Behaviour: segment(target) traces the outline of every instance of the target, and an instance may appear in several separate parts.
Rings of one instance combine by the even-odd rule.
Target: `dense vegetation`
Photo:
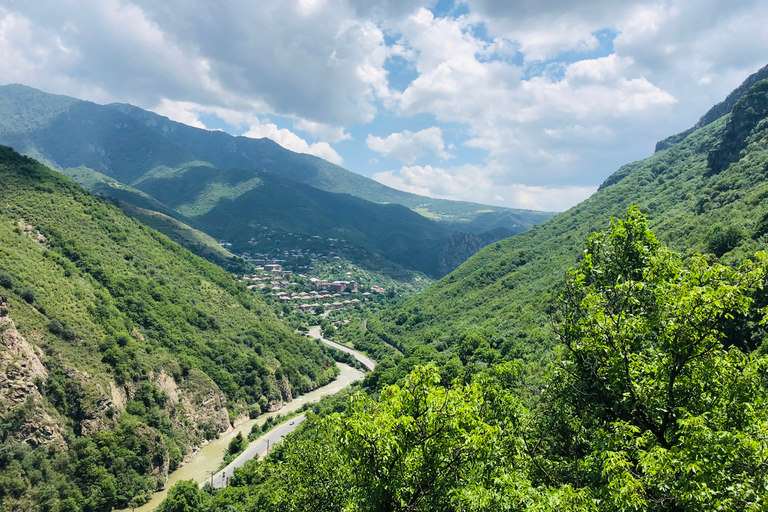
[[[103,510],[143,501],[194,446],[228,428],[231,421],[258,405],[260,411],[330,381],[338,372],[329,350],[297,334],[278,320],[271,309],[226,271],[197,257],[160,234],[123,215],[119,209],[91,195],[69,179],[5,147],[0,147],[0,292],[2,299],[0,361],[5,369],[0,380],[0,496],[5,509],[76,510]],[[43,366],[34,366],[38,355]]]
[[[426,198],[398,191],[312,156],[294,153],[265,138],[258,140],[190,127],[129,105],[100,105],[47,94],[20,85],[0,86],[0,114],[19,123],[0,123],[0,142],[61,169],[91,191],[143,209],[155,210],[216,237],[242,246],[265,226],[278,233],[297,233],[345,239],[368,252],[379,253],[395,265],[440,277],[488,242],[526,230],[552,214]],[[216,255],[172,225],[166,222],[155,225],[174,240],[204,257],[215,259]],[[472,242],[457,244],[449,235],[458,228]],[[368,263],[369,257],[354,261],[359,266]]]
[[[395,382],[407,374],[415,363],[436,359],[442,364],[483,366],[507,359],[524,358],[530,374],[530,387],[539,386],[540,361],[548,359],[556,338],[549,321],[548,307],[559,292],[564,271],[583,254],[581,243],[593,230],[636,203],[648,216],[660,239],[682,255],[709,254],[732,266],[765,246],[768,235],[768,68],[756,80],[751,77],[738,98],[729,98],[730,111],[715,107],[721,118],[707,114],[702,125],[645,160],[626,165],[605,181],[598,191],[586,201],[527,232],[487,246],[453,272],[416,297],[368,322],[368,343],[375,344],[377,338],[395,346],[405,354],[383,361],[368,378],[369,386]],[[714,169],[711,162],[720,162]]]
[[[748,351],[754,337],[764,335],[768,255],[760,253],[736,268],[708,262],[702,255],[684,259],[659,243],[636,208],[624,220],[614,221],[609,231],[591,236],[580,268],[569,271],[552,316],[560,346],[544,378],[544,387],[529,407],[520,396],[520,361],[506,362],[450,381],[433,363],[415,368],[400,385],[385,386],[376,398],[361,392],[351,396],[344,411],[306,421],[300,434],[283,443],[265,463],[252,462],[236,472],[229,487],[212,493],[200,491],[192,481],[176,485],[159,510],[362,511],[443,511],[592,510],[596,511],[763,510],[768,496],[768,382],[765,377],[768,357]]]

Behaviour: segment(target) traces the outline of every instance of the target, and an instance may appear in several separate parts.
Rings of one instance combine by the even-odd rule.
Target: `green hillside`
[[[393,203],[402,205],[435,220],[444,221],[463,231],[479,233],[499,227],[505,227],[515,232],[520,232],[551,217],[553,213],[497,207],[466,202],[436,199],[396,190],[312,155],[290,152],[269,139],[255,139],[244,137],[234,137],[222,132],[212,132],[174,122],[160,115],[127,104],[113,104],[112,107],[142,122],[149,128],[188,151],[194,153],[198,159],[208,162],[219,168],[260,169],[328,192],[346,194],[377,203]]]
[[[767,246],[768,223],[768,67],[749,79],[738,98],[729,97],[730,110],[718,105],[711,111],[723,113],[718,117],[708,113],[698,127],[645,160],[628,164],[609,177],[596,193],[586,201],[527,232],[485,247],[445,278],[400,307],[382,314],[378,322],[368,321],[369,337],[390,342],[406,354],[406,359],[385,361],[370,377],[370,383],[396,381],[416,362],[435,358],[443,361],[489,363],[505,359],[523,357],[537,365],[555,344],[548,309],[559,290],[566,271],[582,257],[583,243],[591,232],[607,225],[611,217],[620,217],[635,203],[650,219],[652,228],[670,248],[685,255],[701,252],[730,265]]]
[[[226,430],[235,417],[272,406],[330,381],[338,371],[331,357],[317,344],[290,331],[270,310],[230,274],[173,243],[167,237],[123,215],[119,209],[84,191],[73,181],[6,147],[0,147],[0,382],[0,498],[5,509],[25,509],[33,501],[40,510],[108,510],[145,500],[194,447]]]
[[[287,233],[295,232],[330,237],[343,233],[365,250],[381,253],[398,265],[439,278],[487,242],[525,230],[552,214],[433,199],[400,192],[312,156],[294,153],[267,139],[253,139],[190,127],[129,105],[101,105],[48,94],[20,85],[0,86],[0,115],[18,122],[0,124],[0,141],[73,177],[88,190],[143,209],[155,210],[218,238],[223,233],[238,233],[256,225]],[[194,251],[200,248],[167,225],[156,225],[170,237]],[[474,239],[458,248],[448,237],[454,229],[476,235]],[[220,212],[236,207],[239,225],[232,225],[232,216]],[[249,199],[268,198],[275,211]],[[208,215],[205,225],[196,222],[203,215]],[[211,252],[196,252],[208,258]]]
[[[682,257],[659,242],[636,206],[588,239],[583,260],[564,277],[563,293],[554,302],[553,321],[560,349],[539,381],[542,385],[534,396],[521,393],[520,362],[506,362],[456,375],[450,365],[440,368],[432,362],[415,368],[396,385],[385,386],[371,394],[361,391],[316,405],[307,419],[264,460],[249,460],[222,489],[200,488],[193,480],[177,482],[159,508],[160,512],[187,510],[362,512],[397,511],[534,512],[577,511],[606,512],[744,511],[764,509],[768,488],[766,428],[768,417],[767,355],[752,350],[752,341],[764,335],[768,254],[761,252],[734,268],[710,261],[704,256]]]
[[[400,265],[434,275],[440,251],[450,233],[448,229],[396,204],[376,204],[347,195],[329,193],[264,172],[237,170],[213,170],[207,166],[198,165],[186,167],[175,172],[158,173],[144,178],[134,185],[183,215],[217,239],[227,240],[243,250],[247,249],[247,242],[265,226],[275,231],[304,233],[309,235],[343,239],[352,244],[380,254]]]

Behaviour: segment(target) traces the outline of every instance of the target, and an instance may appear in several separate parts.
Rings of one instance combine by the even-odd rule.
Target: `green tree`
[[[722,321],[749,312],[752,294],[766,282],[768,260],[764,254],[736,269],[708,263],[697,255],[686,262],[660,244],[647,227],[646,218],[633,207],[625,220],[614,221],[608,233],[597,233],[590,238],[581,268],[571,270],[554,319],[564,352],[556,366],[547,393],[548,409],[544,423],[550,450],[542,464],[542,479],[584,488],[614,510],[741,510],[764,507],[768,491],[768,442],[768,394],[763,375],[768,367],[766,360],[723,345]]]
[[[198,484],[193,480],[178,481],[169,491],[167,496],[160,505],[157,510],[160,512],[197,512],[204,508],[209,495],[203,492],[198,488]]]
[[[410,510],[431,511],[454,510],[460,501],[475,501],[478,475],[493,472],[497,456],[503,452],[510,462],[520,460],[519,445],[507,442],[526,413],[517,400],[504,389],[503,383],[517,374],[512,366],[502,366],[481,375],[467,385],[457,381],[450,387],[442,387],[440,374],[434,364],[416,368],[406,379],[402,387],[395,385],[384,388],[377,402],[363,394],[354,395],[347,414],[332,416],[343,452],[354,471],[355,485],[351,494],[357,510],[386,511]]]
[[[242,432],[238,432],[238,433],[229,443],[227,452],[231,455],[233,455],[242,451],[247,447],[247,443],[242,434]]]

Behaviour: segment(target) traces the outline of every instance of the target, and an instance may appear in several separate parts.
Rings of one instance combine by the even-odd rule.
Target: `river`
[[[354,381],[363,379],[364,374],[358,370],[342,363],[336,363],[340,370],[339,376],[332,382],[320,388],[295,398],[278,411],[264,414],[253,420],[248,420],[229,432],[212,441],[201,449],[190,462],[180,467],[171,474],[164,490],[154,493],[150,501],[134,510],[141,512],[149,512],[156,508],[167,495],[167,490],[179,481],[192,479],[199,483],[203,483],[207,479],[219,468],[223,460],[230,441],[240,432],[245,438],[249,434],[252,426],[256,423],[263,425],[267,418],[296,411],[305,404],[319,401],[323,396],[337,393]],[[259,439],[250,444],[249,448],[255,448],[263,440]],[[133,510],[129,508],[117,512],[125,512]]]

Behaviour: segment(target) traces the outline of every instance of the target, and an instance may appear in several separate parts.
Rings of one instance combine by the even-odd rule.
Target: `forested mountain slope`
[[[398,265],[439,278],[487,242],[524,231],[552,214],[433,199],[397,191],[315,157],[292,152],[267,139],[254,139],[190,127],[130,105],[101,105],[48,94],[18,84],[0,87],[0,141],[69,175],[91,191],[145,209],[153,209],[216,237],[235,233],[238,239],[248,240],[247,232],[257,226],[285,233],[348,239],[367,251],[380,253]],[[469,242],[458,245],[449,237],[454,230],[466,231]],[[157,225],[178,242],[187,244],[188,240],[177,235],[180,231]],[[208,214],[215,208],[220,212],[235,208],[238,216]],[[256,197],[269,198],[269,209],[251,200]],[[360,229],[360,223],[377,226],[368,233]],[[249,246],[237,246],[241,253],[248,252]],[[200,244],[184,245],[196,251]]]
[[[382,338],[406,353],[405,359],[395,358],[382,362],[370,378],[370,384],[396,381],[414,363],[432,358],[445,361],[490,363],[507,358],[524,357],[531,361],[542,361],[555,342],[547,310],[561,287],[566,270],[581,258],[584,241],[592,231],[606,225],[611,217],[620,217],[635,203],[649,216],[652,228],[670,248],[687,256],[699,251],[730,265],[765,247],[768,240],[768,84],[766,67],[729,98],[730,108],[714,107],[720,116],[708,114],[695,129],[677,139],[667,139],[666,146],[645,160],[628,164],[609,177],[596,193],[586,201],[527,232],[487,246],[446,277],[400,307],[383,313],[378,321],[368,321],[368,344]]]
[[[195,446],[227,429],[236,416],[256,407],[263,410],[330,381],[338,372],[332,358],[318,344],[292,332],[274,316],[273,311],[224,270],[190,253],[159,233],[123,215],[119,209],[90,194],[69,179],[6,147],[0,147],[0,424],[0,500],[6,509],[75,510],[108,510],[142,500],[164,482],[167,476]]]
[[[172,121],[167,118],[131,105],[115,104],[110,106],[142,122],[149,128],[193,154],[200,160],[207,161],[220,168],[259,169],[329,192],[347,194],[372,202],[399,204],[426,215],[435,220],[444,221],[457,229],[476,234],[501,226],[516,232],[522,231],[539,222],[551,217],[551,213],[491,206],[459,201],[436,199],[397,190],[314,156],[286,150],[270,139],[254,139],[246,137],[234,137],[222,132],[211,132]]]

